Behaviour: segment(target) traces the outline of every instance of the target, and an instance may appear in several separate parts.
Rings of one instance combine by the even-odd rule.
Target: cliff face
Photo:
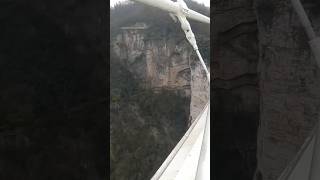
[[[189,44],[180,28],[180,24],[174,24],[170,16],[162,11],[135,3],[116,7],[111,10],[110,59],[110,86],[111,90],[110,113],[110,135],[111,179],[120,180],[130,179],[135,180],[150,179],[183,135],[191,122],[196,117],[207,101],[209,90],[205,74],[196,55]],[[198,24],[190,23],[197,37],[199,48],[205,61],[209,61],[209,26],[207,25],[203,28]],[[200,5],[195,4],[198,10]]]
[[[260,122],[258,138],[258,163],[257,180],[275,180],[296,154],[303,142],[315,125],[319,113],[320,87],[320,72],[311,53],[306,35],[289,1],[281,0],[257,0],[256,5],[258,21],[260,54],[259,63],[259,74],[261,99],[260,104]],[[320,17],[315,9],[319,9],[319,3],[310,0],[302,2],[319,35]]]
[[[212,75],[213,117],[214,155],[214,166],[215,178],[222,179],[231,179],[235,177],[239,179],[276,180],[283,170],[293,158],[314,126],[318,116],[320,95],[319,72],[308,45],[306,36],[296,15],[292,10],[290,1],[280,0],[213,0],[212,5],[214,21],[213,27],[214,39],[212,51],[214,58],[210,61],[213,65]],[[156,89],[160,88],[177,89],[182,96],[191,97],[191,109],[190,116],[196,117],[198,105],[204,104],[205,88],[204,78],[196,57],[192,54],[187,42],[183,41],[184,37],[173,38],[169,36],[160,37],[148,36],[146,30],[131,30],[125,29],[118,35],[114,49],[133,73],[146,81],[145,85]],[[319,2],[312,0],[304,0],[303,3],[318,33],[320,30]]]
[[[295,13],[292,9],[290,1],[282,0],[231,0],[223,1],[215,0],[213,4],[213,16],[215,20],[214,26],[213,63],[214,70],[213,91],[214,106],[213,113],[215,144],[219,144],[214,148],[214,156],[216,165],[217,178],[228,179],[229,175],[233,177],[237,176],[241,179],[276,180],[284,169],[293,158],[314,126],[319,113],[320,82],[319,71],[310,51],[307,38]],[[316,9],[320,7],[320,4],[312,0],[304,0],[303,3],[317,32],[320,30],[320,16]],[[233,166],[240,167],[240,172],[230,172],[228,167]],[[220,156],[225,154],[232,159],[230,163]],[[256,172],[254,173],[255,166],[257,166]]]
[[[113,50],[120,59],[121,62],[126,65],[129,71],[133,73],[136,77],[142,81],[146,87],[154,90],[155,92],[162,89],[172,90],[185,97],[191,98],[190,111],[190,119],[195,119],[201,110],[207,102],[209,89],[203,69],[196,55],[186,40],[184,34],[177,35],[166,31],[166,34],[158,35],[153,34],[152,31],[146,23],[137,23],[134,25],[126,27],[122,27],[120,33],[117,35],[112,43]],[[205,40],[200,40],[209,42],[208,36]],[[176,28],[180,28],[178,24]]]
[[[159,88],[178,89],[184,91],[185,96],[189,96],[190,84],[190,74],[189,61],[192,50],[183,40],[181,36],[180,39],[172,38],[174,37],[159,38],[146,35],[148,28],[140,30],[138,25],[135,26],[127,27],[122,27],[122,32],[118,34],[114,43],[114,50],[121,60],[128,68],[132,72],[137,75],[138,78],[144,81],[146,86],[155,89]]]
[[[234,176],[241,180],[248,180],[253,178],[257,160],[256,157],[256,136],[259,119],[259,103],[260,99],[259,94],[257,69],[258,59],[258,46],[256,16],[253,7],[253,0],[229,0],[217,1],[212,2],[212,15],[214,18],[213,30],[214,34],[211,36],[214,38],[212,52],[213,50],[213,71],[212,85],[211,89],[213,98],[213,111],[212,113],[214,145],[213,150],[214,166],[214,170],[217,179],[234,179]]]

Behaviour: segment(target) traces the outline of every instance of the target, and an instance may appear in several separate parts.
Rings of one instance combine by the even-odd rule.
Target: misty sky
[[[207,6],[208,7],[210,7],[210,0],[192,0],[198,2]],[[114,6],[114,4],[116,4],[118,2],[127,1],[125,0],[110,0],[110,6]]]

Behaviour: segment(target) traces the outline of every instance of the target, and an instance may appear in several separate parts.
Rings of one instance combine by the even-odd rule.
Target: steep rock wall
[[[259,65],[259,83],[261,96],[260,107],[260,123],[258,137],[258,170],[256,176],[256,180],[276,180],[283,170],[294,157],[304,141],[314,126],[319,113],[320,87],[320,77],[319,71],[313,58],[308,45],[308,40],[301,26],[297,16],[293,10],[290,1],[284,0],[256,0],[256,6],[258,21],[260,54]],[[317,1],[308,0],[302,2],[306,8],[307,12],[316,28],[317,33],[319,34],[320,18],[316,10],[320,7]]]
[[[186,97],[190,97],[191,101],[190,106],[190,123],[194,120],[207,102],[209,95],[209,90],[204,71],[196,55],[186,40],[184,34],[178,35],[174,34],[158,35],[152,34],[152,30],[149,30],[147,25],[143,23],[135,23],[137,24],[127,27],[123,27],[120,33],[115,38],[112,44],[113,49],[117,55],[130,71],[134,73],[140,80],[145,82],[146,87],[152,88],[156,91],[159,89],[167,89],[175,91],[181,95]],[[208,36],[206,41],[209,41]]]
[[[215,179],[227,180],[236,178],[239,180],[248,180],[253,178],[256,165],[256,135],[259,119],[259,94],[257,68],[258,60],[258,46],[256,16],[255,14],[252,0],[215,0],[211,5],[212,9],[213,25],[213,43],[212,76],[213,108],[212,117],[214,142],[213,151]]]

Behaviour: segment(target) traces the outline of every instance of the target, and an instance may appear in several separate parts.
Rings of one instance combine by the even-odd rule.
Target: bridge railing
[[[302,145],[300,149],[296,154],[295,156],[288,164],[279,177],[278,180],[288,180],[292,179],[290,178],[296,169],[299,162],[302,161],[303,156],[306,152],[307,148],[311,148],[310,147],[314,141],[315,136],[316,134],[317,128],[314,128],[310,133],[308,137],[306,139]],[[310,155],[312,156],[312,151]],[[305,168],[309,168],[307,167],[302,167]],[[310,164],[311,166],[311,161]]]
[[[189,151],[183,151],[186,146],[188,146],[188,148],[190,148],[190,144],[188,144],[185,142],[189,139],[187,138],[197,138],[195,137],[190,137],[192,132],[197,129],[197,124],[199,127],[199,122],[201,118],[203,118],[204,114],[206,116],[206,122],[211,120],[207,118],[210,118],[210,116],[208,117],[206,112],[211,113],[207,111],[209,111],[210,103],[208,102],[205,106],[202,111],[199,115],[191,125],[187,131],[175,147],[171,152],[163,163],[151,179],[152,180],[157,180],[162,178],[163,174],[167,169],[179,152],[186,153],[182,155],[186,157],[188,155]],[[182,167],[177,167],[175,168],[179,169]],[[199,163],[197,162],[193,162],[194,164]],[[202,127],[200,127],[200,131]],[[204,125],[202,126],[205,126],[205,122]]]

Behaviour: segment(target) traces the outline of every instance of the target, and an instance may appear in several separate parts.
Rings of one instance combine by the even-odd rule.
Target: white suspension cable
[[[196,50],[196,52],[203,67],[206,73],[207,79],[210,85],[210,74],[205,64],[199,51],[200,50]]]
[[[201,147],[200,154],[198,161],[198,165],[195,179],[198,180],[209,180],[210,178],[210,111],[207,111],[207,115],[204,130],[202,143]],[[206,73],[207,81],[210,88],[210,74],[207,68],[199,51],[196,40],[195,36],[188,21],[184,15],[180,13],[177,13],[176,15],[180,22],[182,30],[183,30],[185,34],[187,39],[192,46],[196,53]],[[184,0],[179,0],[176,2],[180,3],[180,7],[184,9],[188,9],[187,5],[182,1]],[[209,102],[210,100],[210,95],[209,97]],[[209,105],[210,107],[210,102]]]
[[[176,14],[177,12],[181,13],[188,18],[204,23],[210,24],[210,18],[207,17],[199,13],[184,6],[185,3],[183,1],[179,0],[176,2],[174,2],[170,0],[132,0],[134,1],[143,3],[161,9],[170,13]],[[183,7],[180,6],[183,5]]]

